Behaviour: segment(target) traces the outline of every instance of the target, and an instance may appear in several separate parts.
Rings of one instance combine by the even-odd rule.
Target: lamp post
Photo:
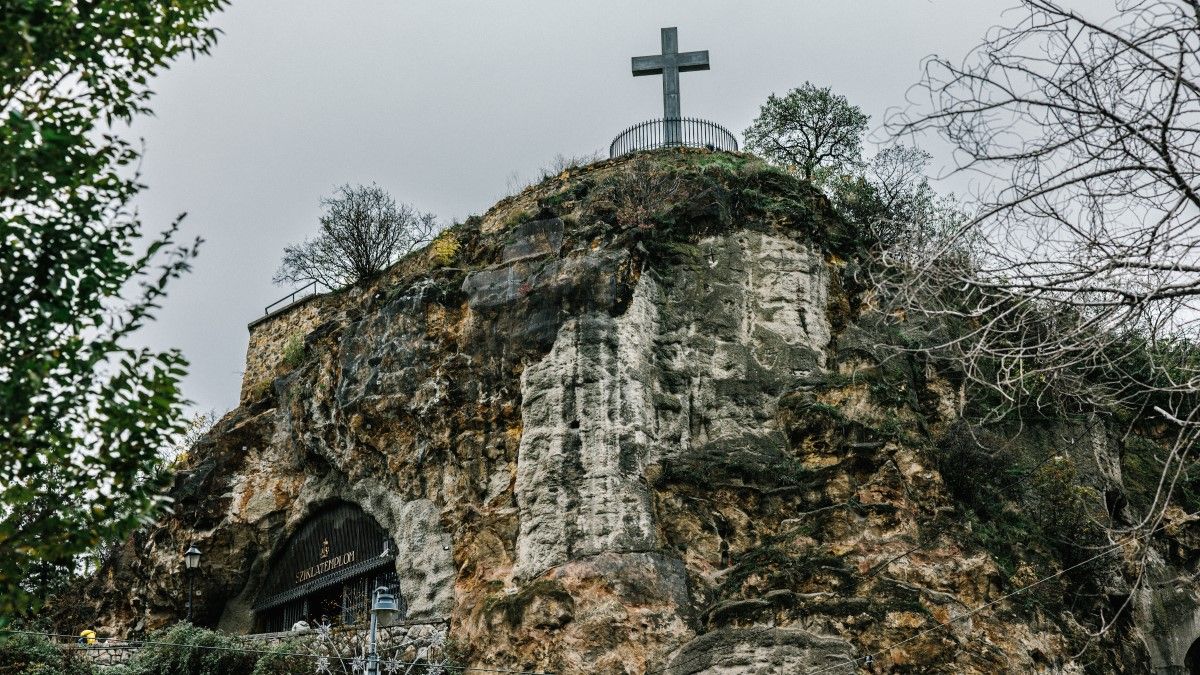
[[[192,543],[184,554],[184,559],[188,581],[187,620],[188,622],[192,621],[194,580],[195,570],[198,568],[201,556],[201,551]]]
[[[396,597],[386,586],[380,586],[375,589],[372,602],[368,657],[366,675],[379,675],[379,657],[377,651],[377,632],[379,615],[390,616],[402,610]]]

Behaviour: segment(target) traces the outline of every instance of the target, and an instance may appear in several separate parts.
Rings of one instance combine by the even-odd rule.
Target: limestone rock
[[[253,629],[251,609],[275,555],[300,525],[331,502],[351,501],[376,520],[398,547],[395,568],[411,619],[447,619],[462,665],[571,673],[712,673],[857,672],[871,654],[875,672],[1072,672],[1080,668],[1094,617],[1057,604],[1067,587],[1046,583],[1044,596],[1009,596],[1021,578],[1046,576],[1045,542],[1006,541],[1007,557],[985,547],[978,529],[997,525],[972,521],[942,476],[934,447],[961,408],[952,369],[879,348],[889,337],[853,286],[856,233],[832,213],[824,197],[794,177],[746,156],[676,150],[606,162],[529,189],[449,232],[459,244],[453,267],[440,267],[432,255],[413,255],[370,283],[316,299],[252,327],[243,400],[192,452],[172,485],[173,510],[133,536],[55,617],[66,633],[80,620],[130,635],[179,619],[179,552],[194,542],[204,551],[197,621],[239,632]],[[1196,524],[1181,515],[1154,549],[1156,578],[1176,584],[1172,592],[1137,590],[1137,616],[1088,648],[1087,661],[1103,671],[1181,664],[1196,630],[1200,594],[1181,569],[1195,561]],[[1121,495],[1129,478],[1116,445],[1102,432],[1070,454],[1088,495]],[[1056,450],[1068,427],[1049,425],[1022,436]],[[1095,603],[1119,603],[1120,583],[1101,583]],[[282,350],[299,332],[305,348],[284,360]],[[1127,518],[1136,504],[1108,510]]]

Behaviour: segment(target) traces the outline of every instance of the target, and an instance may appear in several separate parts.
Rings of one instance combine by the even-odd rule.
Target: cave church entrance
[[[1200,675],[1200,638],[1197,638],[1192,644],[1186,654],[1184,666],[1187,675]]]
[[[379,523],[355,504],[342,502],[329,507],[315,514],[297,529],[272,559],[266,578],[253,607],[255,632],[280,632],[289,630],[298,620],[305,619],[313,627],[324,618],[334,625],[360,624],[369,621],[371,594],[377,586],[385,586],[398,595],[398,581],[395,571],[395,546]]]

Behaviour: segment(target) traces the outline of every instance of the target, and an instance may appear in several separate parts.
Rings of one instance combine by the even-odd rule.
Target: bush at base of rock
[[[229,675],[252,673],[258,654],[246,651],[243,646],[231,637],[187,624],[181,624],[171,628],[156,632],[149,636],[135,657],[126,665],[105,670],[105,675]]]
[[[271,648],[269,652],[260,656],[253,670],[251,675],[291,675],[295,673],[305,673],[314,672],[314,657],[306,654],[304,645],[294,642],[284,642]]]
[[[0,638],[0,675],[92,675],[96,672],[89,663],[69,653],[65,652],[41,635],[26,635],[19,634]]]

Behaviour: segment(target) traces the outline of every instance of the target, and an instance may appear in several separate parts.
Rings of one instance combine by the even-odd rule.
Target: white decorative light
[[[186,568],[190,570],[195,569],[199,566],[201,556],[201,552],[194,544],[189,546],[188,550],[185,552],[184,556]]]

